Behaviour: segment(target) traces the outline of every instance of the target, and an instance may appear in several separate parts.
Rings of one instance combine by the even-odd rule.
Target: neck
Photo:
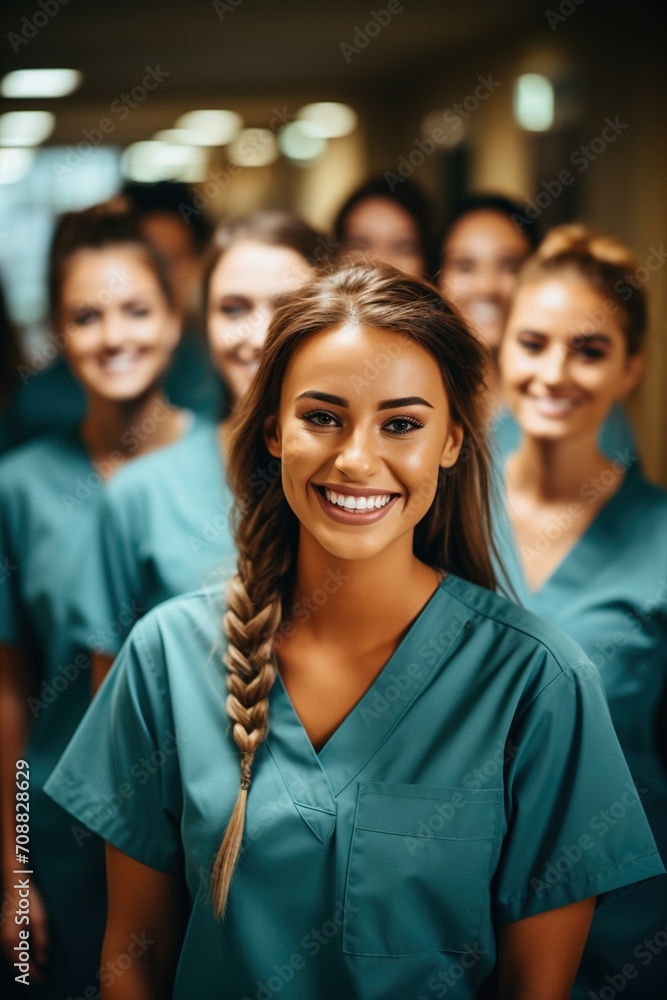
[[[420,612],[429,594],[436,589],[438,578],[436,571],[418,560],[412,550],[412,533],[399,539],[376,556],[357,560],[344,560],[333,556],[321,547],[311,535],[302,530],[300,534],[295,585],[291,608],[286,610],[287,617],[300,627],[304,625],[318,641],[350,644],[359,650],[382,634],[388,641]]]
[[[110,400],[88,393],[86,415],[80,429],[80,435],[92,458],[97,461],[112,458],[114,464],[121,464],[127,459],[136,457],[170,442],[178,438],[181,428],[181,411],[170,406],[160,387],[154,387],[140,397],[122,401]]]
[[[611,466],[611,462],[599,450],[597,444],[598,435],[596,431],[588,435],[574,439],[554,441],[523,435],[519,450],[507,461],[507,481],[511,488],[531,496],[539,502],[579,501],[585,494],[586,487]]]

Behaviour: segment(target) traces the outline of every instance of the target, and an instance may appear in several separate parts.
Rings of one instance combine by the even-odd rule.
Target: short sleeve
[[[136,538],[139,527],[133,517],[124,515],[121,502],[116,501],[112,488],[106,495],[100,511],[99,538],[101,565],[101,575],[108,614],[106,625],[97,632],[93,648],[95,652],[113,656],[117,654],[135,621],[145,613],[146,609],[140,606],[141,589]]]
[[[502,856],[496,876],[494,895],[499,923],[511,922],[588,897],[599,896],[665,872],[641,804],[642,787],[635,785],[616,737],[597,670],[587,662],[563,671],[536,698],[514,728],[506,749],[506,826]]]
[[[86,827],[120,850],[144,864],[164,872],[176,874],[182,870],[182,852],[180,834],[182,803],[178,754],[179,749],[160,652],[161,642],[158,630],[147,620],[128,640],[45,786],[46,793]]]
[[[6,645],[25,645],[30,643],[20,591],[20,562],[18,540],[18,526],[13,523],[10,500],[5,491],[0,491],[0,643]]]

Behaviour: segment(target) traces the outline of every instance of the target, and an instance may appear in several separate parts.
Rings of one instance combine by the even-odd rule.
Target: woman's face
[[[87,390],[104,399],[123,401],[135,399],[153,387],[165,373],[180,336],[180,318],[169,306],[157,277],[140,248],[129,245],[94,250],[82,249],[73,254],[65,265],[60,298],[60,320],[65,342],[64,353],[75,376]]]
[[[575,275],[561,275],[538,280],[520,288],[513,303],[499,357],[500,369],[506,400],[525,434],[554,440],[592,435],[596,437],[613,403],[624,397],[637,383],[643,366],[642,355],[628,356],[618,304],[606,299]]]
[[[406,211],[390,199],[379,196],[365,199],[356,205],[348,214],[345,220],[343,240],[340,250],[341,257],[360,252],[370,261],[387,263],[405,272],[421,276],[426,273],[426,264],[420,244],[420,237],[417,225]]]
[[[409,338],[377,329],[346,326],[316,333],[300,346],[291,360],[283,380],[279,412],[265,423],[265,441],[271,454],[282,459],[282,481],[285,495],[301,526],[327,552],[339,558],[353,560],[370,557],[397,543],[412,546],[413,529],[430,508],[436,492],[439,466],[448,467],[456,462],[463,438],[463,429],[452,421],[439,366],[426,350]],[[358,378],[362,371],[373,371],[373,378]]]
[[[301,255],[292,249],[249,241],[240,241],[225,252],[211,275],[208,300],[208,336],[211,353],[216,368],[229,387],[234,405],[245,395],[259,364],[271,320],[279,297],[300,287],[312,277],[313,269]]]
[[[494,211],[480,210],[464,216],[452,228],[443,246],[443,261],[440,275],[442,291],[456,304],[467,320],[478,332],[493,351],[500,346],[508,305],[515,286],[517,273],[521,264],[530,252],[530,246],[526,238],[506,216]]]

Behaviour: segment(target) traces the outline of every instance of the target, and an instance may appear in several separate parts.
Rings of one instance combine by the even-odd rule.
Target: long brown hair
[[[454,469],[439,472],[435,498],[414,531],[414,553],[423,561],[493,590],[496,582],[490,553],[493,549],[489,503],[490,460],[484,434],[486,350],[453,306],[430,284],[385,265],[350,265],[313,281],[276,311],[269,331],[265,351],[252,386],[240,404],[229,443],[228,472],[237,505],[235,538],[238,550],[238,571],[228,584],[224,629],[228,638],[226,654],[228,696],[225,708],[233,723],[233,736],[241,753],[241,788],[214,865],[212,890],[215,912],[222,915],[241,845],[254,753],[267,734],[269,696],[276,672],[274,644],[292,588],[299,524],[284,496],[280,475],[281,461],[271,458],[264,440],[264,420],[278,412],[282,385],[288,364],[305,340],[316,332],[348,325],[376,328],[408,338],[428,351],[439,365],[453,420],[463,426],[463,448]]]

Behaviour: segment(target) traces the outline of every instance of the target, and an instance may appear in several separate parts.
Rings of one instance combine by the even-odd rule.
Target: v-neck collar
[[[441,631],[449,601],[448,589],[456,586],[457,578],[448,574],[440,584],[414,621],[406,634],[366,692],[351,710],[317,754],[291,702],[279,674],[272,690],[268,747],[282,775],[292,800],[303,819],[321,841],[327,840],[334,832],[336,816],[336,798],[370,760],[440,666],[441,658],[428,667],[419,653],[424,635]],[[418,665],[419,669],[410,671],[410,665]]]
[[[505,513],[506,528],[511,542],[511,549],[524,599],[533,608],[540,605],[554,586],[562,586],[566,589],[581,586],[581,579],[575,567],[585,565],[587,578],[591,578],[601,566],[608,563],[612,552],[616,527],[623,518],[629,492],[640,478],[639,471],[633,468],[626,470],[621,485],[613,495],[599,510],[597,514],[569,549],[550,575],[536,589],[530,588],[526,575],[518,541],[508,512]]]

